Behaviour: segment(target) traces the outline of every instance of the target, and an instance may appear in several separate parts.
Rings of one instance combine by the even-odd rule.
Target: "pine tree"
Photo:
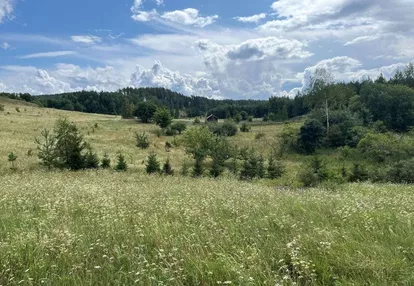
[[[159,173],[160,171],[160,164],[157,159],[157,155],[155,153],[151,153],[148,157],[146,167],[146,172],[149,174]]]
[[[142,149],[147,149],[150,145],[149,139],[145,132],[141,133],[136,133],[135,138],[136,136],[137,146],[138,147]]]
[[[264,165],[264,159],[262,155],[260,155],[257,161],[257,177],[260,178],[264,178],[266,174],[266,171]]]
[[[190,165],[185,161],[184,161],[181,167],[180,171],[180,175],[184,176],[188,176],[190,168]]]
[[[204,171],[203,168],[202,164],[202,160],[198,159],[196,159],[195,164],[193,170],[193,177],[196,178],[200,177],[202,176]]]
[[[103,169],[107,169],[110,168],[111,162],[111,161],[107,154],[105,153],[103,158],[101,162],[101,166]]]
[[[43,142],[42,142],[37,138],[36,137],[35,141],[38,145],[37,150],[38,148],[38,157],[41,161],[41,164],[45,166],[50,170],[56,163],[57,158],[56,145],[56,138],[52,133],[51,135],[50,131],[45,129],[41,133],[41,134],[43,138]]]
[[[117,165],[115,166],[115,170],[118,171],[127,171],[128,168],[127,163],[124,156],[120,153],[118,156]]]
[[[168,175],[173,175],[174,173],[174,172],[171,165],[169,158],[168,158],[166,162],[164,163],[163,168],[163,174]]]
[[[267,177],[270,179],[275,179],[279,178],[283,175],[284,171],[284,167],[281,161],[276,161],[273,155],[271,156],[270,156],[267,169]]]
[[[210,171],[210,174],[211,176],[216,178],[220,176],[224,171],[224,168],[219,160],[217,160],[213,159],[212,169],[211,167]]]
[[[99,168],[99,162],[100,162],[98,157],[97,154],[92,151],[92,149],[89,149],[85,156],[85,168],[90,169],[95,169]]]

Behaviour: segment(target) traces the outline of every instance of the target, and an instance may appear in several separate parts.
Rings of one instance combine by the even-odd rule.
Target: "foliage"
[[[181,176],[188,176],[190,171],[190,164],[185,160],[182,164],[181,166],[180,173]]]
[[[157,106],[154,104],[150,102],[140,102],[137,106],[135,113],[135,116],[140,119],[143,123],[147,123],[151,121],[154,115],[157,110]]]
[[[215,142],[215,138],[214,134],[210,131],[208,127],[204,126],[202,127],[193,127],[186,131],[183,137],[183,142],[185,147],[186,153],[192,156],[195,160],[203,161],[207,156],[211,155],[211,151],[213,147]]]
[[[6,109],[3,107],[6,107],[2,104],[0,104],[0,111],[4,111]]]
[[[313,157],[308,165],[298,173],[298,177],[302,184],[306,187],[314,187],[318,185],[324,181],[328,178],[328,175],[325,163],[324,161],[317,157]]]
[[[201,123],[200,119],[198,118],[199,117],[195,118],[193,123],[195,124],[193,125],[197,125]]]
[[[352,182],[360,182],[368,180],[369,176],[368,172],[366,171],[364,167],[363,167],[359,164],[355,163],[353,167],[352,172],[349,177],[349,181]]]
[[[90,169],[95,169],[99,168],[99,165],[100,161],[97,154],[91,149],[89,149],[86,154],[85,157],[85,168]]]
[[[10,154],[9,152],[8,159],[9,163],[10,161],[11,169],[14,170],[16,169],[15,165],[15,161],[16,161],[18,157],[12,152]]]
[[[111,160],[108,155],[109,154],[105,153],[102,159],[101,163],[101,167],[104,169],[109,169],[111,166]]]
[[[135,135],[137,144],[137,148],[138,147],[142,149],[147,149],[150,145],[149,139],[148,135],[144,132],[140,133],[136,133]]]
[[[376,162],[383,162],[390,158],[397,157],[397,158],[401,157],[402,150],[398,148],[398,142],[396,138],[393,134],[389,133],[382,134],[378,133],[369,133],[358,143],[358,148],[366,157],[371,159]]]
[[[180,134],[186,130],[187,126],[184,122],[176,122],[171,125],[171,129],[176,131]]]
[[[169,127],[164,130],[164,134],[167,136],[173,136],[177,135],[178,131],[177,133],[177,130],[173,129]]]
[[[124,97],[123,100],[121,110],[121,115],[123,119],[128,119],[133,118],[134,113],[135,109],[135,108],[134,104],[129,102],[128,98]]]
[[[49,130],[45,129],[41,132],[42,139],[43,137],[43,143],[40,139],[36,138],[35,141],[37,143],[38,157],[41,161],[41,164],[47,167],[49,170],[57,164],[57,158],[58,156],[56,150],[56,146],[57,140],[54,134],[52,134]]]
[[[265,175],[264,161],[262,156],[258,156],[253,150],[250,150],[247,155],[242,165],[242,168],[240,172],[240,179],[243,180],[251,180],[255,178],[263,178]]]
[[[169,110],[164,108],[158,108],[153,117],[154,122],[161,128],[166,128],[170,125],[172,121],[172,117]]]
[[[240,131],[243,132],[250,132],[251,128],[250,127],[247,123],[243,123],[241,127],[240,126]]]
[[[162,169],[162,173],[165,175],[173,175],[174,173],[174,172],[171,165],[169,157],[166,162],[164,164]]]
[[[285,168],[282,161],[276,159],[274,155],[271,155],[268,162],[267,171],[267,177],[270,179],[277,179],[281,177],[285,172]]]
[[[192,175],[194,178],[198,178],[202,176],[203,176],[204,170],[202,163],[202,159],[201,161],[200,158],[196,158],[195,163],[193,169]]]
[[[56,166],[60,168],[67,168],[73,170],[79,170],[85,168],[85,160],[83,152],[88,145],[83,139],[83,137],[80,133],[77,126],[73,123],[69,122],[67,118],[63,119],[59,119],[55,125],[54,136],[56,139],[55,151],[56,159]]]
[[[236,135],[238,131],[238,127],[237,126],[234,122],[228,121],[227,121],[223,123],[213,124],[209,124],[208,126],[211,131],[212,132],[217,135],[222,136],[227,136],[229,137],[234,136]]]
[[[387,173],[386,178],[389,182],[391,182],[401,184],[414,184],[414,160],[412,157],[411,159],[402,161],[400,161],[391,166]]]
[[[314,153],[316,149],[321,145],[321,142],[325,135],[325,129],[322,124],[318,121],[314,119],[308,119],[300,129],[299,138],[301,148],[305,153],[310,154]]]
[[[114,170],[122,172],[128,170],[128,166],[124,156],[122,153],[119,153],[117,157],[117,163]]]
[[[146,172],[149,174],[159,173],[160,171],[160,164],[155,153],[151,153],[148,157],[147,159],[146,168]]]

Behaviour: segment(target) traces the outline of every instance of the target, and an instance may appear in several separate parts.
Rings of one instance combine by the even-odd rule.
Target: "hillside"
[[[311,189],[275,187],[295,180],[297,170],[305,159],[294,156],[286,158],[288,173],[281,181],[266,181],[242,182],[229,175],[220,179],[154,176],[145,175],[143,162],[152,150],[162,159],[170,157],[176,169],[186,157],[182,146],[166,152],[164,146],[169,137],[155,137],[155,125],[138,123],[134,120],[123,120],[118,116],[78,113],[21,105],[21,101],[6,101],[5,111],[0,114],[0,182],[0,238],[0,285],[28,284],[103,285],[104,281],[110,281],[114,284],[165,285],[276,285],[290,285],[294,282],[300,285],[368,285],[413,284],[413,264],[414,234],[411,226],[414,210],[414,187],[406,185],[374,184],[367,183],[357,184],[327,185]],[[51,128],[61,115],[78,124],[85,137],[102,156],[106,151],[114,161],[118,151],[125,153],[130,169],[125,173],[101,170],[93,171],[46,171],[39,166],[34,139],[43,128]],[[270,138],[281,132],[283,125],[254,125],[251,133],[239,133],[232,141],[240,145],[253,146],[265,153],[271,149],[266,142],[254,140],[257,133],[264,132]],[[135,146],[134,131],[147,131],[152,142],[149,150],[140,150]],[[17,154],[17,171],[10,170],[6,157],[11,150]],[[325,154],[333,160],[337,154]]]

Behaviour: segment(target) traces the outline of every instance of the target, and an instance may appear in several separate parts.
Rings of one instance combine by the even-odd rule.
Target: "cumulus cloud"
[[[291,40],[283,39],[275,37],[268,37],[266,38],[262,38],[249,40],[244,42],[239,45],[233,46],[230,49],[227,53],[227,55],[230,59],[235,60],[242,59],[240,60],[258,59],[262,60],[267,59],[281,59],[302,58],[306,58],[311,56],[312,54],[304,50],[307,45],[297,40]]]
[[[265,13],[261,13],[259,14],[258,14],[246,17],[237,17],[233,18],[240,22],[247,23],[257,23],[262,20],[266,18],[266,14]]]
[[[13,11],[13,4],[12,0],[0,0],[0,24],[3,22],[6,17],[10,15]]]
[[[156,62],[151,69],[146,69],[139,65],[137,66],[135,71],[131,76],[131,84],[136,87],[144,87],[151,86],[168,88],[186,95],[202,95],[215,98],[219,95],[219,91],[216,85],[205,78],[196,78],[190,75],[182,75],[178,72],[174,72],[164,67],[160,62]]]
[[[348,46],[362,43],[374,41],[381,38],[381,36],[379,35],[372,35],[370,36],[361,36],[354,39],[345,43],[344,46]]]
[[[59,57],[73,55],[77,54],[76,52],[72,51],[57,51],[53,52],[49,52],[39,53],[30,54],[18,57],[21,59],[27,59],[40,58],[44,58]]]
[[[161,17],[166,20],[184,25],[189,25],[202,28],[209,25],[213,24],[218,18],[218,15],[206,16],[205,17],[201,16],[200,15],[198,10],[193,8],[186,8],[188,9],[181,10],[177,10],[169,12],[164,13]]]
[[[9,43],[5,42],[4,42],[0,44],[0,48],[4,50],[9,50],[11,47]]]
[[[88,44],[92,44],[97,43],[102,41],[102,39],[100,37],[88,35],[76,35],[71,37],[72,41],[79,43]]]

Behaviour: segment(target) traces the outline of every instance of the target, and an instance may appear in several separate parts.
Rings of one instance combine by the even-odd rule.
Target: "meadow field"
[[[165,144],[171,137],[156,137],[156,126],[142,124],[115,116],[96,115],[46,109],[10,100],[1,99],[6,108],[0,115],[0,285],[414,285],[414,186],[364,183],[358,184],[326,185],[315,189],[303,189],[291,187],[303,159],[292,156],[286,162],[288,173],[282,180],[243,182],[229,175],[220,179],[149,175],[144,174],[144,163],[150,151],[156,152],[162,161],[169,157],[174,167],[178,168],[187,157],[183,148],[177,147],[166,153]],[[118,151],[126,156],[130,169],[123,173],[107,170],[73,172],[67,171],[47,171],[39,165],[34,138],[45,128],[51,129],[61,115],[77,124],[87,140],[101,156],[107,152],[114,163]],[[253,125],[251,133],[240,133],[231,141],[240,146],[253,146],[265,154],[271,147],[267,140],[255,141],[255,133],[264,132],[269,141],[281,131],[282,124]],[[134,133],[144,131],[150,134],[151,145],[148,151],[135,147]],[[17,170],[11,170],[6,156],[13,151],[18,157],[16,161]]]

